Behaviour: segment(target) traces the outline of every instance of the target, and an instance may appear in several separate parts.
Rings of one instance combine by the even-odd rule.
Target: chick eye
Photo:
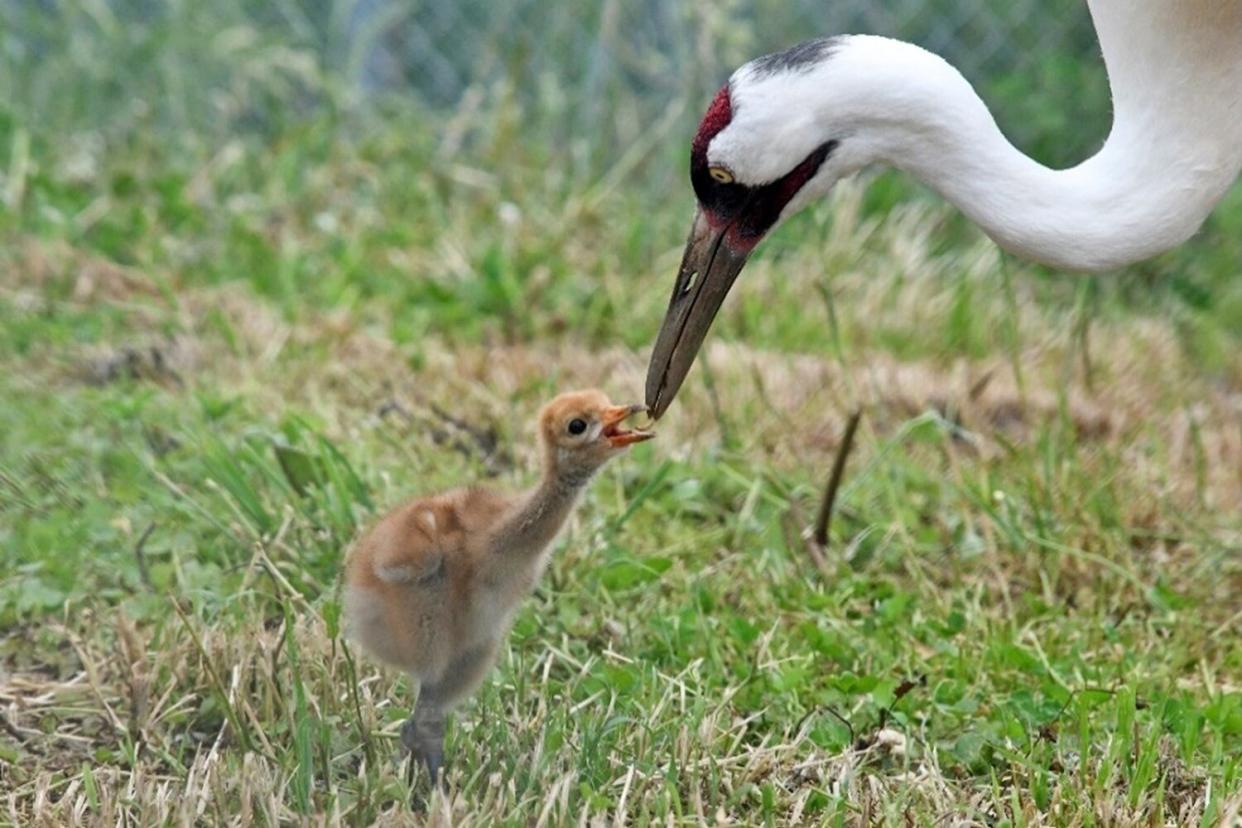
[[[572,435],[579,435],[586,431],[587,424],[583,419],[575,418],[568,423],[568,432]]]

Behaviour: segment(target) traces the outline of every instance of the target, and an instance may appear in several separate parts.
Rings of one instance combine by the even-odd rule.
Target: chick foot
[[[401,741],[406,750],[418,761],[426,766],[433,787],[440,785],[444,766],[443,740],[444,734],[444,720],[431,722],[418,720],[415,716],[411,716],[403,725],[401,731]]]

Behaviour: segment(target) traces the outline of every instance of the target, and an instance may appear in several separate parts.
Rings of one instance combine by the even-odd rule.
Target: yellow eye
[[[722,167],[709,167],[709,173],[714,180],[720,183],[725,184],[733,183],[734,177],[730,171]]]

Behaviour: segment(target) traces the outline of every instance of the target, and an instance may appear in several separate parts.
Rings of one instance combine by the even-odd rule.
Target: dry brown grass
[[[863,404],[876,439],[883,439],[913,417],[933,411],[953,425],[961,448],[991,458],[1055,423],[1063,423],[1086,448],[1097,444],[1120,452],[1137,490],[1222,512],[1242,509],[1242,391],[1197,376],[1169,326],[1143,319],[1096,327],[1089,389],[1079,357],[1068,342],[1048,342],[1020,353],[1021,385],[1008,358],[901,361],[879,351],[854,355],[844,365],[830,355],[776,352],[718,340],[707,343],[704,355],[715,389],[706,388],[701,365],[679,399],[677,409],[660,426],[660,449],[682,458],[718,443],[726,430],[780,465],[822,466],[832,457],[846,413]],[[210,340],[214,335],[195,324],[209,307],[224,314],[245,345],[234,353],[195,337],[160,341],[168,363],[187,375],[208,368],[196,381],[243,390],[275,408],[290,401],[315,405],[346,434],[359,413],[376,413],[389,401],[412,411],[426,411],[430,403],[453,399],[463,409],[479,411],[503,433],[520,440],[529,414],[553,388],[600,386],[619,398],[637,395],[644,381],[646,354],[619,348],[587,349],[573,343],[462,345],[431,339],[418,343],[419,369],[409,367],[408,351],[339,315],[313,318],[293,329],[242,292],[218,290],[183,296],[181,314],[187,327]],[[119,355],[91,352],[82,358],[96,371]],[[122,360],[133,351],[129,345],[118,352]]]
[[[121,614],[110,619],[87,641],[67,627],[51,626],[36,635],[66,641],[77,657],[75,668],[62,678],[29,671],[6,675],[0,685],[4,730],[20,741],[28,766],[3,765],[2,815],[20,826],[113,825],[269,825],[307,822],[291,806],[289,769],[277,760],[272,723],[288,718],[292,677],[281,653],[287,634],[281,625],[250,623],[225,628],[190,619],[161,638],[149,639]],[[1150,825],[1157,814],[1153,801],[1129,802],[1120,779],[1106,784],[1095,799],[1094,813],[1082,812],[1082,793],[1112,773],[1097,756],[1060,770],[1050,779],[1050,806],[1041,810],[1030,799],[1009,800],[1004,791],[1027,788],[1031,780],[1000,778],[997,791],[984,785],[964,801],[960,781],[940,768],[934,741],[915,730],[893,742],[863,731],[852,749],[828,755],[808,740],[807,726],[755,739],[754,721],[732,715],[727,692],[693,730],[683,726],[665,766],[619,774],[613,810],[589,817],[570,806],[568,795],[577,778],[572,754],[559,758],[546,790],[518,792],[501,772],[461,765],[448,794],[433,801],[430,811],[413,812],[397,797],[406,771],[397,752],[397,722],[382,714],[394,704],[396,678],[368,669],[357,683],[359,706],[349,698],[353,669],[309,606],[301,606],[293,634],[306,666],[302,675],[316,716],[333,718],[337,727],[373,742],[375,767],[360,748],[329,760],[355,770],[332,777],[325,792],[338,805],[310,822],[327,826],[358,824],[354,805],[378,808],[378,825],[485,826],[507,814],[527,813],[529,824],[625,825],[656,802],[670,772],[689,790],[686,824],[743,825],[724,808],[704,805],[709,783],[730,793],[749,785],[776,784],[782,792],[782,825],[804,825],[810,797],[824,791],[856,805],[848,826],[888,825],[895,814],[942,814],[942,824],[967,828],[1020,819],[1031,826]],[[1203,776],[1185,766],[1167,739],[1160,746],[1164,825],[1199,825],[1207,793]],[[538,679],[527,696],[540,702],[523,714],[511,707],[507,726],[516,732],[539,733],[560,690],[553,677],[561,671],[582,674],[588,667],[552,644],[525,671]],[[684,674],[661,676],[672,712],[686,704],[687,687],[699,684],[693,663]],[[234,712],[235,720],[222,724],[194,720],[203,700],[215,695]],[[99,751],[133,750],[133,762],[98,761]],[[187,767],[172,758],[185,754],[184,739],[198,744]],[[600,659],[626,663],[628,657],[607,647]],[[242,752],[237,726],[255,743]],[[760,666],[774,655],[761,646],[756,656]],[[55,731],[44,732],[37,723],[55,721]],[[458,739],[470,742],[469,720]],[[1232,825],[1227,807],[1221,826]]]
[[[753,824],[765,785],[774,790],[778,825],[814,824],[824,795],[850,804],[844,824],[997,825],[1198,825],[1212,791],[1204,771],[1187,765],[1167,738],[1157,745],[1162,798],[1131,797],[1110,754],[1114,733],[1083,756],[1056,746],[1057,721],[1045,740],[1056,755],[1043,809],[1030,795],[1042,766],[1014,761],[991,777],[965,775],[935,721],[911,719],[894,742],[858,710],[837,711],[857,730],[847,747],[827,752],[811,734],[815,709],[784,719],[734,705],[745,684],[737,675],[714,676],[701,656],[650,676],[646,725],[632,727],[608,762],[605,805],[583,805],[580,743],[544,746],[564,712],[628,715],[618,694],[582,688],[600,665],[634,666],[629,641],[654,614],[676,615],[690,589],[710,585],[721,604],[765,625],[736,668],[774,676],[792,664],[815,674],[818,659],[787,639],[799,624],[827,622],[842,630],[871,616],[874,606],[846,595],[806,613],[770,601],[809,579],[787,560],[764,570],[737,542],[742,528],[698,528],[648,551],[676,558],[675,585],[656,588],[660,604],[590,606],[571,633],[557,624],[553,603],[573,599],[601,546],[598,529],[576,523],[556,599],[540,598],[537,611],[559,632],[510,651],[487,696],[461,718],[455,740],[459,756],[452,789],[421,814],[410,811],[395,729],[411,694],[398,677],[350,660],[323,620],[324,603],[288,586],[308,543],[326,531],[287,506],[275,537],[259,536],[221,506],[220,523],[247,553],[233,612],[197,613],[183,596],[167,596],[163,622],[134,622],[107,601],[75,598],[53,623],[11,628],[0,644],[0,737],[19,757],[0,762],[0,817],[18,825],[358,824],[364,813],[381,825],[634,824],[665,807],[670,786],[686,805],[674,824]],[[1188,668],[1169,671],[1201,698],[1238,690],[1229,655],[1242,576],[1235,566],[1203,584],[1203,540],[1242,546],[1229,516],[1242,508],[1242,391],[1196,372],[1168,324],[1133,317],[1092,328],[1089,384],[1083,355],[1065,332],[1026,337],[1016,356],[902,360],[860,334],[850,357],[749,347],[717,336],[659,432],[654,460],[712,460],[815,487],[836,448],[845,413],[862,404],[868,413],[851,474],[861,478],[895,452],[956,481],[992,473],[1003,481],[1016,457],[1036,455],[1039,440],[1062,440],[1060,451],[1120,492],[1131,548],[1120,548],[1083,512],[1078,491],[1053,492],[1058,517],[1081,523],[1077,547],[1052,565],[1035,551],[1015,550],[997,540],[1000,522],[955,500],[988,550],[972,561],[910,557],[894,568],[934,615],[954,601],[979,615],[978,636],[1014,626],[1013,640],[1038,651],[1048,621],[1022,621],[1021,602],[1032,595],[1065,607],[1103,607],[1081,624],[1121,626],[1131,614],[1156,630],[1124,645],[1085,636],[1088,659],[1159,663],[1170,636],[1146,602],[1156,568],[1198,601],[1193,620],[1215,634],[1186,634]],[[336,444],[368,446],[381,499],[421,483],[397,472],[453,464],[514,479],[533,466],[528,420],[553,389],[599,385],[621,400],[641,389],[647,355],[624,348],[591,348],[568,336],[558,342],[467,344],[436,338],[399,346],[349,314],[308,312],[294,324],[240,287],[180,289],[172,299],[135,274],[62,248],[21,250],[0,283],[14,304],[35,309],[47,301],[48,285],[77,272],[60,303],[81,311],[103,302],[128,314],[124,335],[93,346],[36,348],[13,367],[29,387],[156,387],[182,401],[201,390],[241,399],[259,422],[291,409],[313,413]],[[316,745],[316,801],[333,805],[311,817],[298,810],[291,752],[295,681],[303,682],[310,712],[334,737]],[[841,282],[863,318],[872,315],[926,324],[945,308],[917,282],[899,295],[847,272]],[[928,267],[926,212],[910,211],[880,229],[842,226],[847,234],[892,233],[892,260],[913,273]],[[660,758],[628,762],[650,746],[643,726],[675,733]],[[207,494],[207,482],[165,480],[179,504]],[[921,417],[949,437],[915,443],[902,437]],[[1242,798],[1226,791],[1221,825],[1236,824]],[[913,534],[894,517],[880,554]],[[515,782],[513,755],[540,769],[533,781]],[[409,456],[385,457],[377,432],[390,436]],[[834,560],[843,581],[851,578],[853,545]],[[939,655],[920,641],[911,651],[912,667]],[[1024,307],[1018,327],[1037,331],[1043,321]],[[793,291],[814,269],[791,266]],[[1182,530],[1182,511],[1200,523],[1198,536]],[[982,249],[972,266],[983,272],[995,264]],[[721,509],[744,513],[754,502],[740,498]],[[287,650],[292,641],[301,655],[296,673]],[[294,628],[272,607],[291,606]]]

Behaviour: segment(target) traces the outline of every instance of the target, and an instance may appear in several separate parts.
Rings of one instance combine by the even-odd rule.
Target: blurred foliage
[[[376,0],[223,0],[211,3],[143,0],[5,0],[0,6],[0,91],[8,106],[51,131],[92,129],[128,131],[132,123],[211,141],[243,131],[275,134],[286,120],[325,107],[343,108],[412,99],[440,111],[513,101],[520,109],[526,136],[560,145],[580,173],[603,166],[652,127],[670,107],[686,105],[678,121],[688,129],[702,103],[740,63],[813,35],[863,31],[906,38],[939,52],[959,66],[996,110],[1000,122],[1021,146],[1052,165],[1076,162],[1102,139],[1107,125],[1107,90],[1085,6],[1077,0],[1017,4],[910,0],[885,9],[872,2],[844,2],[827,9],[810,2],[714,3],[596,0],[545,3],[529,0],[399,3]]]

